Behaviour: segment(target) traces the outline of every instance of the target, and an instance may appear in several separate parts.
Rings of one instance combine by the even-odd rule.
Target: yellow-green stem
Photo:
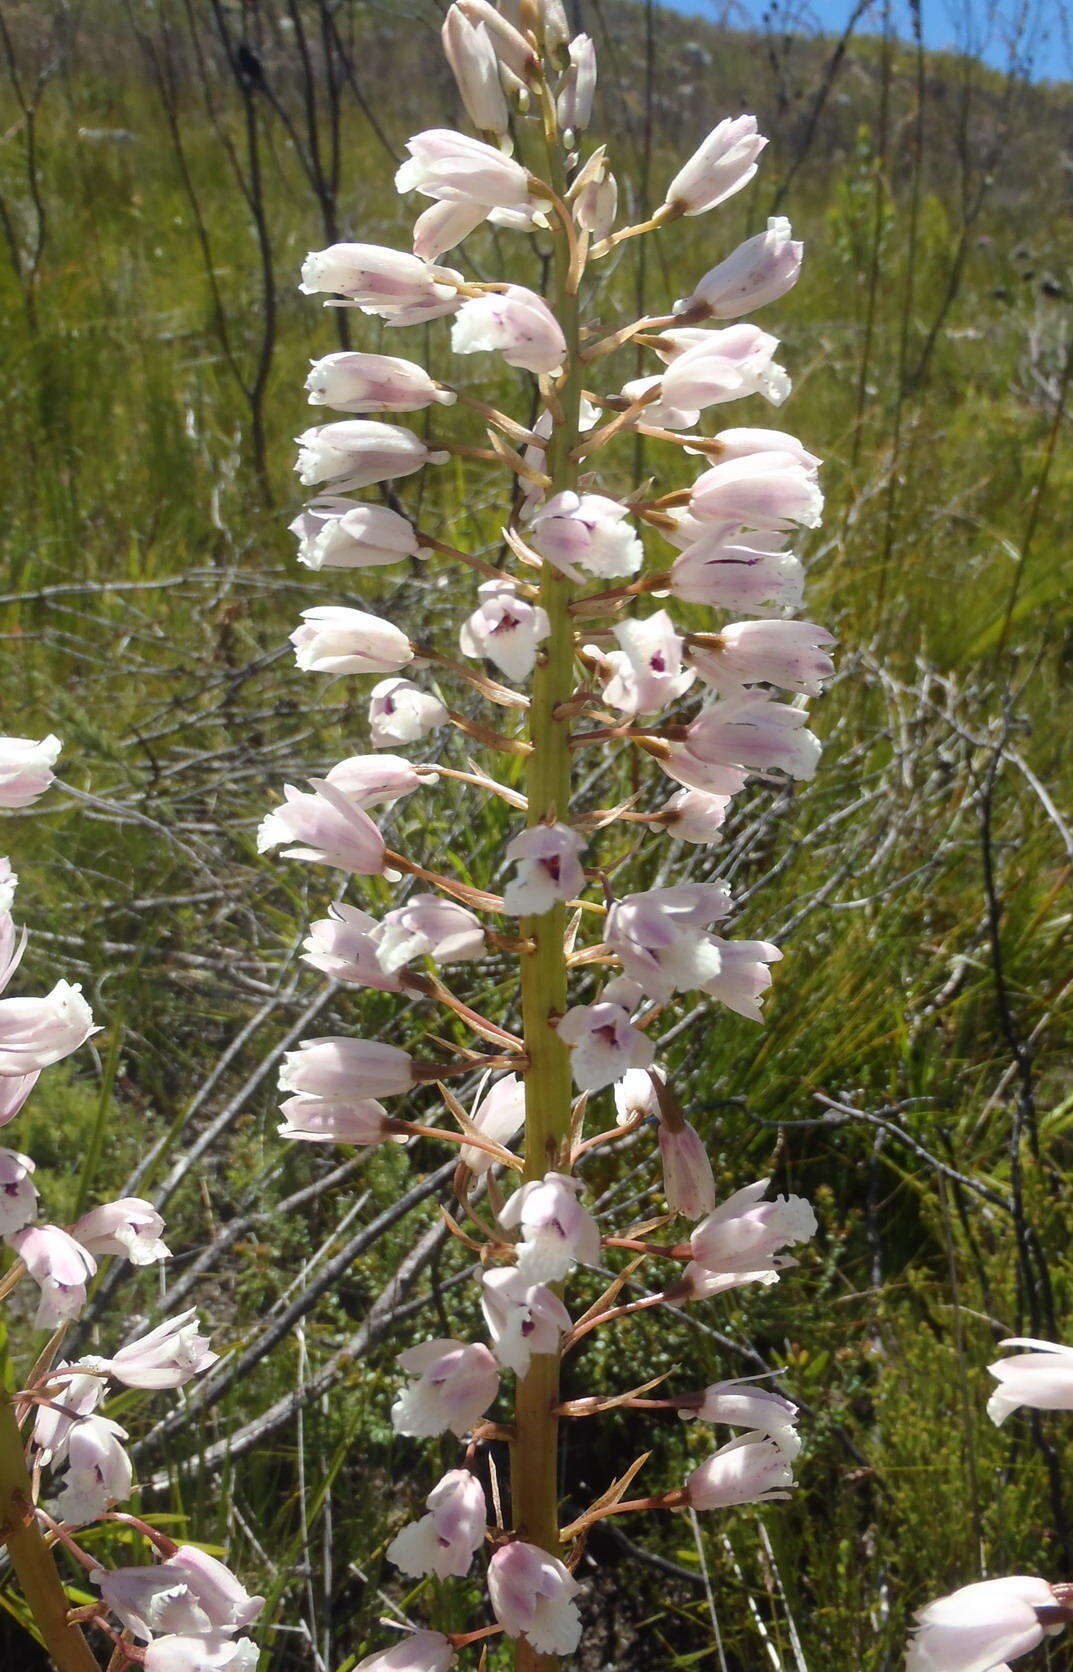
[[[521,958],[523,1029],[529,1064],[526,1074],[525,1180],[541,1178],[551,1168],[568,1169],[564,1151],[571,1117],[572,1087],[569,1053],[552,1024],[567,1009],[566,908],[562,903],[545,914],[523,920],[522,933],[533,945]],[[573,690],[573,625],[569,610],[573,590],[567,578],[549,564],[544,564],[539,600],[551,624],[534,676],[529,723],[530,754],[525,772],[530,826],[550,817],[569,822],[571,782],[570,721],[554,713]],[[519,1537],[559,1555],[558,1492],[558,1449],[559,1355],[535,1355],[517,1390],[511,1478],[513,1521]],[[566,339],[565,375],[558,392],[563,416],[549,440],[546,466],[553,494],[576,486],[577,468],[572,455],[577,444],[582,380],[579,353],[578,300],[570,285],[570,249],[560,227],[555,240],[555,310]],[[550,97],[545,88],[543,101],[551,183],[561,197],[565,183]],[[517,1672],[547,1672],[558,1663],[518,1639],[515,1648]]]
[[[51,1658],[59,1672],[100,1672],[99,1662],[90,1649],[79,1626],[68,1624],[68,1602],[51,1552],[32,1509],[31,1485],[25,1462],[22,1439],[10,1399],[0,1393],[0,1536],[5,1542],[19,1586]]]

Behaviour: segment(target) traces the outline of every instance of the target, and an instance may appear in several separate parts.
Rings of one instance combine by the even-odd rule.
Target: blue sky
[[[930,47],[964,47],[996,66],[1007,67],[1011,40],[1017,39],[1027,48],[1034,77],[1065,80],[1073,79],[1073,24],[1062,16],[1066,9],[1061,0],[921,0],[925,41]],[[853,0],[774,0],[779,16],[801,17],[817,29],[840,33],[853,9]],[[769,6],[769,0],[678,0],[677,9],[733,21],[758,23]],[[907,0],[888,0],[895,32],[908,39],[911,33]],[[881,32],[887,0],[872,0],[869,12],[858,28],[873,32]]]

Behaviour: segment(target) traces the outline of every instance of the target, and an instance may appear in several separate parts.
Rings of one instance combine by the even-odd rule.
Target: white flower
[[[310,404],[328,406],[337,410],[357,413],[418,411],[434,403],[451,405],[457,398],[452,391],[441,388],[419,364],[402,358],[352,351],[336,351],[313,362],[305,383]]]
[[[799,694],[819,694],[825,681],[832,676],[835,667],[825,648],[835,642],[833,635],[813,623],[781,620],[755,620],[728,624],[714,636],[690,640],[686,659],[702,680],[719,690],[731,692],[751,683],[768,683]]]
[[[610,906],[605,927],[605,939],[609,949],[619,957],[625,974],[638,983],[647,996],[666,1003],[677,990],[701,987],[719,975],[721,959],[713,938],[704,932],[708,924],[725,915],[731,904],[729,890],[724,883],[685,885],[630,894]]]
[[[572,1074],[579,1090],[595,1091],[613,1083],[631,1069],[647,1068],[655,1056],[653,1042],[630,1022],[629,1011],[622,1005],[605,998],[591,1005],[574,1006],[565,1013],[558,1025],[559,1036],[571,1049]]]
[[[662,1122],[658,1135],[663,1170],[664,1190],[669,1211],[695,1220],[714,1210],[716,1197],[715,1182],[710,1160],[704,1143],[691,1124],[684,1122],[678,1129]]]
[[[297,666],[303,670],[333,673],[374,673],[395,672],[413,659],[413,648],[407,636],[391,623],[367,612],[336,605],[321,605],[302,611],[303,625],[291,632]]]
[[[410,156],[398,169],[395,178],[396,190],[401,194],[415,190],[430,198],[480,206],[487,212],[494,208],[524,210],[531,222],[536,209],[530,198],[529,176],[523,166],[493,146],[453,130],[435,129],[416,134],[405,142]]]
[[[1036,1577],[1019,1575],[976,1582],[930,1604],[916,1614],[917,1624],[905,1665],[905,1672],[1003,1672],[1006,1663],[1031,1651],[1047,1636],[1061,1631],[1071,1615],[1046,1582]]]
[[[499,1212],[500,1223],[507,1229],[520,1228],[523,1237],[517,1246],[518,1256],[516,1270],[529,1283],[556,1283],[563,1279],[576,1263],[595,1265],[599,1258],[601,1241],[599,1229],[591,1214],[579,1202],[578,1197],[583,1187],[579,1179],[549,1171],[543,1179],[526,1182],[510,1196]]]
[[[1073,1348],[1062,1344],[1032,1339],[1012,1338],[1000,1342],[1001,1347],[1023,1347],[1031,1350],[994,1361],[987,1369],[999,1384],[987,1402],[987,1412],[996,1426],[1001,1426],[1012,1412],[1021,1407],[1040,1410],[1073,1410]]]
[[[562,1302],[550,1289],[540,1284],[531,1284],[514,1268],[500,1266],[485,1271],[482,1278],[482,1308],[495,1356],[502,1365],[523,1377],[528,1370],[531,1356],[558,1352],[561,1337],[570,1327],[570,1316]]]
[[[256,1644],[249,1638],[234,1639],[222,1633],[212,1632],[205,1635],[192,1636],[172,1634],[158,1637],[146,1647],[144,1662],[145,1672],[256,1672],[259,1656]]]
[[[798,1407],[774,1391],[744,1380],[732,1380],[714,1384],[705,1389],[698,1405],[683,1407],[679,1414],[685,1418],[746,1429],[755,1434],[767,1434],[791,1461],[797,1455],[801,1443],[795,1427],[798,1414]]]
[[[757,159],[768,142],[758,131],[755,116],[745,115],[721,121],[669,184],[665,200],[666,204],[688,215],[697,215],[715,207],[740,190],[753,178],[757,170]]]
[[[627,714],[652,713],[675,701],[689,689],[695,678],[692,668],[682,666],[683,638],[676,632],[668,612],[661,610],[645,618],[629,619],[618,624],[612,631],[621,649],[599,656],[602,671],[609,676],[603,690],[604,699],[611,706]]]
[[[349,491],[410,474],[429,463],[443,463],[450,456],[442,451],[431,451],[413,431],[405,427],[367,419],[347,419],[307,429],[298,437],[299,453],[295,468],[303,485],[314,486],[325,481],[340,491]]]
[[[498,58],[486,27],[482,22],[472,23],[456,4],[448,9],[441,33],[444,52],[453,73],[468,115],[476,128],[484,133],[505,134],[509,131],[509,112],[500,77]]]
[[[559,1656],[572,1654],[580,1641],[581,1623],[574,1599],[580,1588],[562,1562],[532,1544],[513,1539],[493,1554],[488,1571],[489,1594],[496,1617],[509,1638],[524,1637],[538,1652]]]
[[[341,243],[308,255],[302,266],[300,290],[306,294],[327,292],[341,297],[392,326],[423,322],[454,311],[462,300],[457,292],[462,276],[453,270],[431,266],[417,256],[385,247],[359,243]]]
[[[720,1277],[748,1273],[750,1282],[761,1270],[777,1276],[778,1271],[793,1262],[779,1252],[785,1247],[809,1239],[818,1228],[815,1214],[808,1200],[795,1196],[763,1200],[769,1182],[763,1179],[737,1191],[695,1228],[690,1242],[693,1261],[700,1272]],[[691,1268],[687,1268],[686,1277],[691,1277]]]
[[[516,872],[504,891],[503,911],[512,916],[539,916],[550,910],[556,903],[576,897],[585,887],[584,871],[578,856],[585,845],[582,837],[569,826],[557,823],[536,825],[521,832],[508,843],[505,853],[507,860],[516,863]]]
[[[524,287],[510,285],[504,291],[490,292],[467,300],[458,311],[452,324],[451,345],[454,352],[460,354],[494,351],[501,352],[507,364],[538,374],[558,372],[567,347],[560,325],[542,298]]]
[[[685,1485],[688,1501],[694,1509],[707,1510],[789,1498],[793,1480],[791,1463],[784,1449],[768,1436],[749,1433],[730,1441],[689,1475]]]
[[[423,1438],[450,1431],[460,1438],[476,1424],[497,1397],[501,1371],[488,1347],[447,1338],[427,1341],[404,1351],[398,1358],[399,1366],[412,1379],[399,1393],[392,1408],[392,1422],[398,1433]]]
[[[67,1437],[65,1450],[67,1469],[63,1485],[55,1506],[58,1517],[72,1525],[82,1525],[99,1519],[112,1505],[129,1497],[133,1478],[132,1467],[121,1443],[128,1433],[115,1422],[98,1415],[89,1415],[73,1424]]]
[[[310,569],[374,567],[392,565],[417,553],[419,546],[412,524],[404,517],[385,506],[367,504],[336,496],[325,496],[309,504],[288,527],[299,539],[298,561]]]
[[[700,845],[712,844],[721,840],[721,831],[731,799],[728,795],[714,795],[701,790],[683,789],[672,796],[662,809],[659,816],[669,834],[677,839]]]
[[[429,1631],[415,1631],[383,1650],[377,1651],[366,1657],[354,1668],[354,1672],[444,1672],[455,1663],[455,1653],[448,1639],[440,1633]]]
[[[150,1203],[138,1198],[126,1198],[101,1205],[84,1215],[70,1227],[71,1234],[97,1258],[107,1255],[127,1258],[134,1265],[147,1265],[170,1257],[170,1251],[159,1235],[164,1230],[164,1220]]]
[[[761,1002],[771,983],[770,964],[781,960],[782,954],[773,944],[761,941],[730,941],[713,935],[711,940],[720,958],[719,972],[703,984],[702,990],[742,1016],[758,1022],[763,1020]]]
[[[461,652],[468,657],[491,660],[508,678],[520,683],[528,679],[535,665],[538,644],[549,636],[550,625],[546,611],[520,597],[512,583],[491,580],[477,588],[481,602],[462,627],[459,638]]]
[[[499,1078],[487,1093],[480,1097],[471,1112],[470,1119],[483,1135],[505,1147],[522,1131],[525,1119],[525,1082],[517,1075],[512,1073]],[[494,1164],[493,1155],[472,1145],[461,1145],[460,1160],[474,1175],[481,1176]]]
[[[601,578],[612,578],[635,573],[644,561],[643,545],[629,522],[627,508],[616,501],[594,493],[579,494],[567,490],[557,494],[539,506],[531,517],[532,541],[535,550],[568,577],[581,582],[586,574]]]
[[[448,709],[438,697],[403,679],[391,678],[378,683],[371,692],[368,713],[371,741],[376,748],[420,741],[432,731],[448,722]]]
[[[386,1557],[405,1573],[417,1577],[432,1573],[441,1578],[465,1576],[471,1567],[473,1555],[484,1543],[487,1515],[484,1491],[475,1477],[468,1469],[456,1469],[443,1476],[426,1500],[429,1513],[416,1522],[409,1524],[398,1533],[387,1548]]]
[[[747,240],[701,279],[690,296],[676,303],[674,313],[703,311],[714,318],[733,319],[749,313],[781,297],[795,284],[799,274],[804,246],[792,239],[790,222],[784,217],[771,217],[765,232]]]
[[[36,740],[0,735],[0,809],[20,809],[31,805],[51,784],[54,776],[52,768],[62,749],[61,740],[50,734],[43,739]]]
[[[39,1194],[30,1177],[35,1170],[35,1162],[29,1157],[5,1148],[0,1148],[0,1236],[9,1237],[34,1219]]]
[[[689,727],[685,739],[691,755],[718,766],[739,766],[755,771],[781,770],[796,779],[807,780],[814,776],[822,747],[817,737],[807,727],[807,711],[770,701],[764,693],[743,692],[705,708]]]

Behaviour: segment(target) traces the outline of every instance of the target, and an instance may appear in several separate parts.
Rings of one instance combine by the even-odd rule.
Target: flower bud
[[[430,451],[417,435],[407,427],[364,419],[347,419],[308,429],[297,438],[300,450],[295,467],[302,483],[309,487],[326,481],[342,491],[349,491],[410,474],[429,463],[444,463],[449,455],[441,451]]]
[[[366,612],[338,605],[320,605],[302,612],[303,625],[290,634],[298,667],[304,670],[337,674],[394,672],[413,660],[413,648],[407,636],[391,623]]]
[[[339,497],[326,497],[307,506],[288,527],[299,539],[298,561],[310,569],[375,567],[394,564],[417,554],[420,548],[412,524],[403,516],[385,506],[366,504]]]
[[[41,1294],[33,1326],[38,1329],[54,1329],[60,1324],[78,1317],[86,1301],[86,1281],[96,1272],[97,1264],[91,1254],[63,1229],[51,1224],[34,1224],[21,1230],[9,1238],[10,1245],[25,1264],[30,1276],[38,1285]]]
[[[338,1143],[358,1147],[374,1147],[388,1140],[405,1142],[407,1134],[394,1134],[387,1112],[381,1104],[373,1099],[352,1098],[346,1101],[331,1101],[317,1097],[293,1096],[280,1105],[284,1120],[277,1128],[278,1134],[286,1140]]]
[[[499,1266],[485,1271],[482,1278],[482,1307],[494,1355],[501,1365],[512,1370],[520,1377],[527,1373],[532,1355],[558,1353],[561,1335],[570,1328],[570,1316],[562,1302],[552,1290],[541,1284],[530,1284],[516,1268]]]
[[[487,1093],[479,1098],[470,1114],[470,1120],[482,1135],[505,1147],[521,1132],[525,1121],[525,1085],[518,1075],[512,1073],[499,1078]],[[474,1176],[483,1176],[495,1162],[490,1153],[473,1145],[463,1145],[460,1149],[460,1161]]]
[[[468,1573],[474,1553],[484,1544],[487,1521],[487,1511],[483,1488],[468,1469],[456,1469],[444,1475],[426,1500],[429,1513],[419,1520],[404,1527],[389,1544],[385,1555],[403,1572],[416,1577],[433,1574],[442,1579],[452,1576],[463,1577]]]
[[[60,979],[47,996],[39,998],[11,998],[0,1000],[0,1076],[28,1076],[59,1061],[76,1050],[100,1029],[93,1024],[92,1014],[79,986]]]
[[[392,678],[378,683],[370,693],[369,716],[371,740],[374,747],[413,743],[421,740],[449,720],[448,710],[438,697],[403,679]]]
[[[50,734],[40,741],[9,736],[0,736],[0,809],[17,810],[31,805],[53,782],[52,768],[61,751],[62,745],[59,739]]]
[[[326,782],[356,806],[365,809],[380,805],[391,805],[401,797],[412,793],[423,785],[437,782],[435,773],[419,773],[407,758],[386,754],[349,757],[333,766],[327,775]]]
[[[538,553],[571,579],[580,583],[587,575],[610,578],[636,573],[645,558],[642,544],[629,522],[627,508],[615,501],[598,494],[563,491],[541,505],[531,517],[532,543]]]
[[[404,359],[377,354],[343,351],[333,353],[314,361],[305,383],[310,403],[356,413],[417,411],[436,403],[450,405],[458,398],[453,392],[440,387],[420,365]]]
[[[327,1100],[374,1099],[409,1091],[415,1083],[413,1058],[408,1052],[383,1042],[354,1037],[332,1037],[305,1039],[297,1049],[284,1054],[279,1075],[279,1089]]]
[[[697,215],[717,206],[747,185],[757,172],[757,159],[768,142],[758,131],[755,116],[743,115],[736,118],[725,118],[708,136],[670,183],[665,198],[666,206],[688,215]]]
[[[550,910],[555,904],[575,897],[585,886],[584,872],[578,857],[585,844],[583,838],[569,826],[557,823],[536,825],[519,833],[506,845],[505,858],[518,866],[504,893],[503,912],[513,916],[539,916]]]
[[[535,1545],[516,1539],[498,1548],[489,1563],[488,1582],[490,1600],[497,1619],[510,1638],[522,1637],[540,1653],[559,1656],[572,1654],[581,1639],[581,1620],[574,1600],[580,1588],[563,1563]]]
[[[621,1004],[608,1000],[606,996],[595,1004],[571,1007],[558,1024],[559,1037],[571,1048],[571,1067],[574,1080],[579,1090],[597,1091],[621,1078],[630,1069],[648,1068],[654,1058],[654,1046],[645,1034],[631,1024],[628,1010]]]
[[[379,246],[357,243],[342,243],[310,254],[302,265],[300,290],[306,294],[329,292],[394,325],[423,322],[453,312],[461,303],[457,287],[462,277],[452,270],[430,266],[416,255]]]
[[[467,300],[458,311],[452,324],[451,347],[456,354],[499,351],[507,364],[537,374],[558,372],[566,351],[566,343],[559,323],[542,298],[524,287],[510,284],[504,291],[490,292]]]
[[[442,254],[458,245],[488,217],[482,206],[448,200],[432,202],[418,217],[414,225],[413,242],[414,253],[427,261],[435,261]]]
[[[711,317],[727,319],[740,317],[779,298],[792,288],[799,275],[804,245],[792,240],[790,222],[783,217],[771,217],[765,232],[747,240],[701,279],[690,296],[676,303],[674,312],[694,314],[702,311]]]
[[[594,45],[590,37],[583,32],[568,42],[569,65],[557,98],[557,112],[560,128],[575,138],[588,127],[590,123],[597,81],[597,65]]]
[[[561,1281],[577,1263],[593,1266],[598,1263],[601,1245],[600,1231],[591,1214],[579,1203],[578,1196],[583,1187],[581,1180],[550,1171],[543,1179],[531,1181],[520,1186],[499,1211],[499,1221],[507,1229],[520,1228],[522,1236],[518,1246],[517,1273],[529,1283],[555,1283]]]
[[[109,1359],[93,1361],[111,1376],[128,1387],[144,1389],[177,1388],[217,1363],[218,1355],[211,1350],[208,1338],[199,1333],[197,1310],[191,1308],[166,1321],[123,1347]]]
[[[496,208],[525,210],[530,220],[533,207],[530,197],[529,175],[523,166],[494,147],[453,130],[435,129],[415,135],[405,142],[411,157],[398,168],[395,178],[396,189],[400,194],[417,191],[433,199],[483,207],[486,212]]]
[[[765,1502],[788,1498],[793,1484],[792,1467],[784,1451],[770,1437],[745,1434],[731,1441],[690,1474],[685,1484],[687,1500],[693,1509],[714,1510],[742,1504]]]
[[[326,864],[356,875],[381,875],[384,870],[385,843],[377,827],[364,811],[330,783],[317,781],[312,794],[303,792],[290,785],[284,785],[285,804],[263,818],[257,833],[257,852],[265,852],[284,843],[297,844],[282,848],[282,857]]]
[[[574,212],[577,225],[581,230],[589,232],[594,239],[605,239],[613,228],[617,213],[619,192],[616,178],[609,170],[605,170],[601,177],[588,181],[578,192],[574,202]]]
[[[501,65],[524,85],[540,65],[532,47],[514,20],[505,16],[488,0],[458,0],[459,8],[471,22],[484,22],[488,30]]]
[[[669,1211],[695,1220],[714,1210],[716,1198],[715,1180],[706,1148],[696,1130],[687,1121],[679,1130],[673,1130],[661,1123],[658,1136],[663,1170],[664,1191]]]
[[[504,135],[509,131],[509,112],[500,77],[498,57],[484,22],[471,23],[457,3],[449,7],[441,32],[444,53],[452,71],[466,111],[475,127],[482,132]]]
[[[549,636],[550,626],[546,611],[519,596],[512,583],[490,580],[477,588],[481,603],[460,629],[459,642],[463,656],[491,660],[508,678],[520,683],[529,677],[535,665],[538,644]]]
[[[500,1372],[494,1356],[483,1344],[467,1344],[450,1338],[426,1341],[399,1354],[398,1364],[411,1379],[398,1395],[392,1408],[392,1421],[397,1432],[414,1437],[428,1437],[450,1431],[461,1439],[486,1412],[498,1393]]]
[[[138,1198],[125,1198],[101,1205],[84,1215],[70,1227],[71,1234],[96,1258],[110,1255],[126,1258],[134,1265],[147,1265],[170,1257],[170,1251],[160,1237],[165,1222],[151,1204]]]

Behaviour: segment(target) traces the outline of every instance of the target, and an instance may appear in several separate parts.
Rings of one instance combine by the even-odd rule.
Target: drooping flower
[[[511,916],[538,916],[548,911],[557,903],[576,897],[585,887],[584,871],[578,856],[586,843],[579,833],[566,824],[537,824],[519,833],[506,845],[505,858],[515,864],[517,870],[504,889],[503,910]]]
[[[72,1525],[79,1526],[97,1520],[116,1503],[124,1501],[130,1496],[133,1477],[132,1466],[121,1442],[127,1438],[127,1431],[114,1421],[98,1415],[90,1415],[73,1423],[67,1437],[65,1449],[67,1468],[62,1490],[57,1498],[56,1511],[60,1519]]]
[[[485,1270],[482,1279],[482,1307],[494,1354],[499,1363],[522,1377],[527,1373],[532,1355],[558,1352],[561,1335],[570,1327],[570,1316],[562,1302],[552,1290],[541,1284],[530,1283],[517,1269],[503,1266]]]
[[[659,817],[668,833],[677,839],[699,845],[713,844],[721,840],[721,831],[731,799],[729,795],[714,795],[701,790],[683,789],[671,797],[661,810]]]
[[[352,351],[337,351],[314,361],[305,383],[310,403],[352,413],[398,412],[420,411],[433,404],[453,405],[458,396],[437,383],[423,367],[404,358]]]
[[[192,1636],[173,1634],[157,1637],[146,1647],[144,1661],[145,1672],[256,1672],[260,1653],[255,1643],[249,1638],[234,1639],[224,1633],[212,1632],[205,1635]]]
[[[695,1509],[711,1510],[749,1503],[757,1503],[789,1498],[793,1480],[791,1463],[785,1451],[770,1436],[748,1433],[730,1441],[690,1474],[685,1484],[688,1503]]]
[[[1059,1633],[1073,1617],[1073,1609],[1061,1602],[1046,1581],[1033,1576],[1017,1575],[972,1583],[918,1611],[915,1631],[909,1646],[904,1672],[1004,1672],[1007,1663],[1037,1648],[1045,1637]]]
[[[791,1461],[800,1449],[800,1439],[796,1431],[798,1407],[778,1393],[745,1380],[731,1380],[714,1384],[705,1389],[698,1404],[689,1403],[681,1408],[680,1416],[712,1424],[722,1424],[769,1436]]]
[[[761,1002],[771,983],[770,964],[781,960],[782,954],[773,944],[762,941],[733,941],[712,935],[712,941],[720,959],[719,972],[703,984],[702,990],[742,1016],[757,1022],[763,1021]]]
[[[727,457],[702,474],[693,485],[689,505],[690,514],[697,519],[724,526],[739,524],[753,529],[777,533],[799,526],[813,528],[819,525],[824,498],[810,470],[791,451],[773,449]]]
[[[481,132],[502,135],[509,131],[509,112],[500,77],[498,58],[484,22],[472,23],[457,4],[448,8],[441,33],[443,50],[453,73],[465,108],[474,126]]]
[[[489,1564],[488,1585],[490,1598],[496,1617],[509,1638],[524,1637],[538,1652],[553,1655],[569,1655],[576,1649],[581,1635],[581,1620],[574,1600],[580,1588],[563,1563],[537,1546],[515,1539],[497,1549]]]
[[[330,782],[314,780],[312,793],[304,792],[291,785],[284,785],[284,804],[264,817],[257,832],[257,852],[268,851],[285,843],[293,844],[283,848],[282,857],[327,864],[352,874],[366,876],[382,874],[385,863],[385,844],[379,831],[368,815]]]
[[[214,1632],[233,1633],[252,1623],[263,1608],[264,1598],[250,1595],[226,1565],[193,1546],[179,1546],[171,1557],[150,1566],[93,1569],[92,1580],[99,1586],[103,1601],[136,1637],[149,1641],[159,1634],[210,1636]]]
[[[522,1236],[517,1246],[517,1273],[529,1283],[556,1283],[563,1279],[576,1263],[595,1265],[599,1259],[601,1240],[598,1224],[578,1199],[583,1186],[580,1179],[550,1171],[542,1179],[526,1182],[510,1196],[498,1213],[500,1223],[507,1229],[521,1229]]]
[[[413,253],[427,261],[434,261],[447,251],[453,248],[487,219],[495,217],[495,212],[489,217],[483,205],[460,201],[432,201],[416,220],[413,231]]]
[[[415,894],[403,905],[388,912],[374,933],[381,967],[391,971],[418,957],[429,957],[438,963],[451,964],[474,959],[482,955],[485,947],[485,936],[482,924],[475,914],[455,901],[431,894]]]
[[[61,741],[51,734],[40,740],[0,735],[0,809],[17,810],[29,806],[50,786],[54,778],[52,769],[62,749]]]
[[[514,583],[492,580],[482,584],[478,589],[480,603],[461,628],[459,638],[461,652],[468,657],[491,660],[510,680],[520,683],[528,679],[536,663],[537,647],[550,633],[550,625],[546,610],[519,596]]]
[[[495,209],[524,210],[530,223],[539,207],[530,196],[530,177],[523,166],[493,146],[451,129],[432,129],[413,136],[405,142],[409,157],[396,171],[395,186],[400,195],[414,190],[435,200],[466,203],[488,211]]]
[[[323,496],[306,507],[289,526],[299,540],[298,561],[310,569],[375,567],[391,565],[416,554],[420,548],[413,526],[405,517],[385,506],[367,504],[336,496]]]
[[[525,1083],[518,1075],[511,1073],[496,1080],[488,1091],[480,1097],[471,1112],[470,1120],[482,1135],[505,1147],[519,1134],[525,1123]],[[473,1145],[461,1145],[460,1160],[475,1176],[483,1176],[494,1163],[494,1157],[488,1152]]]
[[[375,748],[418,742],[449,720],[448,710],[439,698],[405,679],[391,678],[377,684],[371,692],[368,713],[371,742]]]
[[[367,612],[336,605],[321,605],[302,611],[303,624],[290,634],[298,667],[304,670],[332,673],[376,673],[395,672],[413,660],[414,651],[408,637],[391,623]]]
[[[340,902],[329,907],[329,917],[314,922],[303,945],[303,960],[338,980],[382,991],[397,992],[402,988],[396,969],[385,969],[380,961],[378,943],[374,933],[381,927],[376,919],[359,908]]]
[[[444,1338],[424,1342],[401,1353],[397,1362],[411,1380],[400,1391],[392,1407],[392,1422],[397,1432],[414,1437],[429,1437],[449,1431],[461,1438],[479,1421],[497,1396],[501,1372],[495,1358],[485,1345]]]
[[[755,116],[744,115],[722,120],[668,185],[665,201],[667,206],[687,215],[694,216],[716,207],[747,185],[757,172],[757,159],[768,142],[758,131]]]
[[[454,353],[500,352],[507,364],[537,374],[558,372],[566,351],[566,345],[560,325],[542,298],[524,287],[509,284],[506,289],[467,299],[458,311],[452,323],[451,344]]]
[[[769,218],[765,232],[748,239],[701,279],[690,295],[675,304],[675,313],[704,314],[719,319],[738,318],[778,299],[793,287],[799,275],[804,245],[793,240],[789,221],[782,216]]]
[[[78,1317],[86,1301],[86,1284],[97,1268],[95,1258],[61,1227],[48,1224],[33,1224],[10,1236],[10,1243],[41,1291],[34,1323],[37,1329],[53,1329],[59,1324]]]
[[[59,980],[47,996],[39,998],[0,998],[0,1076],[27,1076],[55,1063],[74,1052],[100,1029],[94,1025],[91,1011],[82,994],[80,985]]]
[[[599,494],[563,490],[541,504],[531,516],[532,544],[541,556],[574,581],[580,582],[588,575],[601,578],[612,578],[636,573],[644,559],[643,545],[628,520],[628,507]]]
[[[483,1544],[486,1531],[487,1511],[483,1488],[469,1469],[451,1470],[442,1477],[426,1500],[429,1513],[404,1527],[387,1546],[386,1557],[405,1573],[417,1577],[432,1573],[442,1579],[452,1576],[464,1577],[470,1568],[474,1554]]]
[[[789,375],[775,359],[779,339],[753,325],[743,323],[719,329],[684,328],[662,332],[657,350],[669,365],[661,380],[661,401],[691,414],[692,424],[701,410],[713,405],[758,393],[774,405],[781,405],[791,391]]]
[[[658,1120],[660,1116],[660,1103],[654,1080],[665,1082],[665,1076],[661,1070],[653,1066],[646,1069],[631,1069],[619,1080],[615,1082],[613,1089],[617,1124],[624,1125],[641,1116]]]
[[[410,474],[429,463],[444,463],[450,455],[441,450],[432,450],[409,428],[368,419],[345,419],[308,429],[298,437],[299,453],[295,468],[303,485],[312,486],[328,482],[341,493]]]
[[[1059,1343],[1025,1338],[1010,1338],[999,1343],[1003,1347],[1021,1347],[1031,1349],[996,1361],[987,1368],[998,1384],[987,1402],[987,1413],[996,1426],[1001,1426],[1012,1412],[1021,1407],[1038,1410],[1073,1410],[1073,1348]]]
[[[590,36],[582,32],[571,39],[568,46],[569,64],[557,97],[557,113],[560,126],[566,135],[575,137],[588,127],[590,123],[597,81],[597,65],[594,45]]]
[[[663,1122],[660,1127],[658,1137],[663,1170],[664,1193],[669,1211],[695,1220],[714,1210],[716,1197],[715,1180],[707,1150],[695,1128],[686,1121],[679,1127],[673,1128]]]
[[[125,1258],[135,1265],[151,1264],[170,1257],[170,1251],[159,1235],[164,1230],[164,1220],[149,1202],[136,1198],[125,1198],[98,1206],[84,1215],[70,1227],[71,1234],[96,1258],[109,1255]]]
[[[48,1384],[48,1404],[37,1405],[33,1430],[33,1441],[36,1461],[44,1468],[57,1465],[65,1457],[68,1438],[75,1424],[95,1411],[107,1392],[106,1376],[61,1361],[53,1367]]]
[[[670,591],[681,600],[729,610],[738,610],[762,617],[798,609],[803,598],[804,572],[796,554],[778,548],[776,535],[750,534],[744,538],[733,529],[728,533],[719,526],[693,523],[691,528],[698,536],[689,541],[671,567],[669,582]]]
[[[653,1042],[630,1022],[630,1011],[622,1004],[609,999],[605,996],[594,1004],[571,1007],[558,1023],[558,1035],[571,1049],[571,1065],[574,1081],[579,1090],[597,1091],[621,1078],[630,1069],[648,1068],[654,1058]]]
[[[436,782],[435,775],[424,769],[420,772],[404,757],[386,754],[350,756],[330,768],[326,782],[346,797],[349,802],[364,810],[380,805],[390,805],[403,796],[410,794],[423,785]]]
[[[664,1003],[679,989],[701,988],[720,973],[720,955],[713,938],[705,932],[708,925],[725,915],[731,904],[728,886],[723,883],[681,885],[630,894],[610,906],[605,927],[605,939],[609,949],[620,959],[625,974],[637,983],[649,997]]]

